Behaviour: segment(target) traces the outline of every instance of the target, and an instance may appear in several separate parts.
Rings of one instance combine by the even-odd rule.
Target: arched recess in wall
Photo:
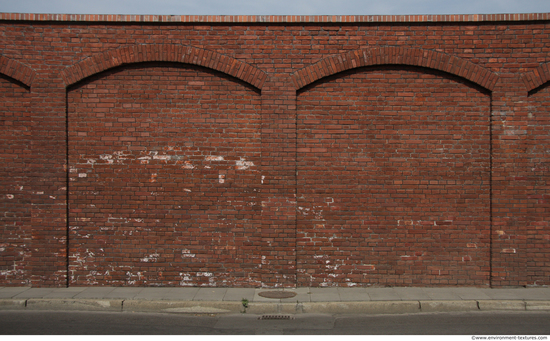
[[[34,77],[34,71],[29,67],[15,60],[0,55],[0,101],[2,105],[0,109],[0,209],[2,213],[0,217],[0,239],[1,243],[0,262],[0,285],[29,285],[30,269],[27,262],[31,255],[31,242],[32,240],[30,194],[31,182],[27,168],[33,161],[31,150],[32,125],[30,112],[31,102],[30,88]]]
[[[246,82],[260,90],[267,78],[265,73],[259,69],[249,64],[228,56],[212,51],[190,46],[165,44],[149,44],[145,45],[137,45],[127,46],[97,54],[83,60],[63,70],[61,76],[67,87],[76,83],[83,79],[108,69],[127,64],[146,62],[173,62],[201,66],[221,72]]]
[[[259,238],[259,163],[261,148],[261,98],[258,90],[262,88],[265,74],[253,66],[213,52],[196,48],[165,45],[150,45],[123,48],[93,56],[63,71],[63,78],[69,87],[67,92],[69,183],[69,266],[69,285],[186,286],[258,286],[259,275],[253,272],[259,256],[252,241]]]
[[[382,65],[404,65],[424,67],[449,73],[461,77],[486,89],[492,91],[498,79],[496,75],[490,71],[466,60],[440,52],[429,50],[425,50],[401,47],[378,47],[351,51],[344,54],[331,56],[323,59],[314,64],[295,72],[292,76],[296,90],[300,89],[322,78],[327,77],[348,70],[365,66]]]
[[[490,285],[490,92],[495,86],[498,77],[488,70],[462,59],[437,52],[403,48],[374,48],[328,57],[295,73],[293,77],[297,94],[297,159],[298,241],[297,262],[299,286],[432,285]]]
[[[527,90],[530,95],[537,91],[539,89],[547,85],[550,80],[550,63],[546,63],[541,65],[535,69],[528,72],[523,75],[523,80]]]
[[[0,55],[0,73],[5,75],[23,84],[27,87],[30,88],[36,72],[29,67],[17,61]]]

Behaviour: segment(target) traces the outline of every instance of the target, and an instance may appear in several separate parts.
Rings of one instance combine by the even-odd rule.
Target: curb
[[[466,300],[464,301],[420,301],[420,310],[423,312],[448,312],[471,311],[476,311],[480,310],[479,306],[479,302],[474,300]]]
[[[188,301],[148,300],[124,300],[122,311],[127,312],[154,312],[177,313],[201,313],[205,314],[236,313],[244,312],[244,308],[241,302],[237,301]]]
[[[517,311],[526,310],[526,305],[525,301],[506,301],[480,301],[479,306],[480,310],[484,311],[507,310],[512,310]]]
[[[235,313],[258,314],[310,314],[314,313],[327,314],[400,314],[446,312],[485,311],[550,311],[550,301],[500,300],[483,300],[437,301],[372,301],[350,302],[316,302],[288,303],[252,302],[245,308],[240,301],[181,301],[159,300],[136,300],[80,299],[0,299],[0,311],[11,310],[24,310],[95,311],[118,312],[144,312],[190,314],[222,314]]]
[[[398,314],[415,313],[420,312],[420,305],[418,301],[386,301],[374,302],[371,301],[367,302],[319,302],[303,303],[303,305],[301,313],[318,313],[341,314]]]
[[[92,299],[28,299],[26,302],[26,310],[58,310],[81,311],[122,311],[122,300]]]
[[[24,299],[0,299],[0,310],[20,310],[25,309],[26,305],[26,300]]]

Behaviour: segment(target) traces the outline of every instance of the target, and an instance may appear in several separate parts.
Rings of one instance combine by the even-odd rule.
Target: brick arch
[[[522,78],[526,87],[528,92],[530,92],[538,88],[546,83],[550,81],[550,63],[545,63],[534,69],[524,74]]]
[[[35,75],[35,72],[29,67],[17,61],[0,55],[0,73],[5,75],[22,83],[26,86],[30,88]]]
[[[158,61],[171,62],[177,62],[201,66],[222,72],[241,80],[261,90],[266,78],[266,74],[259,69],[251,65],[233,58],[216,52],[190,46],[177,45],[171,44],[148,44],[146,45],[137,45],[127,46],[93,55],[69,67],[62,71],[61,76],[64,82],[67,87],[76,83],[90,76],[108,69],[127,64]]]
[[[294,73],[292,76],[296,90],[300,89],[322,78],[347,70],[360,67],[378,65],[405,65],[425,67],[446,72],[461,77],[474,83],[492,92],[498,79],[497,75],[486,69],[466,60],[440,52],[435,51],[401,47],[377,47],[351,51],[343,54],[330,56],[322,59],[316,63],[306,67]]]

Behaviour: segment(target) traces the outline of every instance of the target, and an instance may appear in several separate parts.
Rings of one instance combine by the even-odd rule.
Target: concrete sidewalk
[[[508,310],[520,311],[541,310],[550,311],[550,287],[498,289],[463,287],[439,288],[402,287],[382,288],[316,288],[302,287],[293,289],[180,287],[80,287],[56,288],[0,287],[0,310],[78,310],[209,314],[233,313],[271,314],[327,313],[334,314],[359,313],[374,314],[388,314],[433,312]],[[296,294],[290,298],[276,299],[263,297],[266,293],[275,291]]]

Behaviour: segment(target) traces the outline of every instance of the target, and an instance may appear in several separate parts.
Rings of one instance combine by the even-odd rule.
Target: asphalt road
[[[550,312],[483,312],[386,315],[341,315],[299,314],[288,320],[259,319],[259,315],[244,314],[222,315],[199,315],[144,313],[69,312],[49,311],[0,311],[0,335],[61,335],[65,334],[88,335],[167,335],[171,334],[184,335],[249,335],[254,334],[275,335],[279,334],[364,335],[526,335],[550,335]]]

